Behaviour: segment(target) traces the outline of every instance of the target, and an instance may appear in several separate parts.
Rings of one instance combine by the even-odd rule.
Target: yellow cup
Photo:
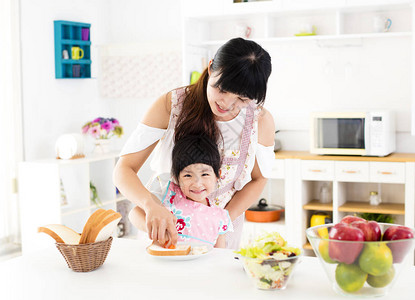
[[[79,47],[72,47],[71,50],[71,55],[72,53],[71,57],[72,59],[77,60],[82,59],[84,57],[84,53],[83,49],[82,49]]]
[[[326,220],[330,222],[331,222],[331,219],[329,215],[323,214],[313,214],[310,221],[310,226],[313,227],[313,226],[322,225],[327,223]],[[319,227],[318,232],[321,238],[328,238],[328,232],[327,228],[320,228]]]

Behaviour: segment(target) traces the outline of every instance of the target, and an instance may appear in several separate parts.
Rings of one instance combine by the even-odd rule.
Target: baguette
[[[146,248],[147,252],[152,255],[157,256],[174,256],[187,255],[190,253],[191,247],[190,245],[181,244],[177,244],[175,249],[171,249],[162,247],[161,245],[156,242],[154,242],[149,246]]]
[[[57,243],[72,244],[78,244],[81,238],[80,234],[76,232],[70,228],[60,224],[50,224],[38,228],[38,232],[42,232],[47,234],[54,238]]]
[[[112,210],[108,210],[112,212],[107,214],[92,228],[90,230],[87,237],[87,243],[93,243],[95,242],[107,240],[111,235],[113,233],[122,217],[121,214],[116,212]]]

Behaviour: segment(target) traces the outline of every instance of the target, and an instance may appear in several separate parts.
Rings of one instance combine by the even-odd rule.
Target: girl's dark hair
[[[191,135],[183,137],[175,143],[172,152],[172,167],[171,174],[178,184],[179,175],[182,170],[191,164],[200,163],[211,166],[217,178],[219,178],[219,171],[221,163],[221,158],[218,149],[217,144],[205,135]]]
[[[255,100],[258,105],[262,105],[265,101],[268,79],[271,73],[271,59],[269,54],[259,45],[253,41],[236,38],[230,40],[218,49],[210,67],[210,72],[217,72],[219,76],[215,86],[225,91]],[[215,121],[213,113],[210,108],[206,93],[207,84],[209,77],[207,67],[199,79],[196,83],[187,87],[182,109],[177,120],[174,139],[178,140],[183,136],[189,134],[197,135],[201,133],[205,134],[217,143],[219,143],[221,135]]]

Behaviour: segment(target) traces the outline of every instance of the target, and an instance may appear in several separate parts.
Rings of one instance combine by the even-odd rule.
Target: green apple
[[[367,273],[374,276],[379,276],[387,273],[392,266],[393,260],[392,253],[389,247],[383,242],[368,242],[362,251],[358,261],[359,261],[359,265],[362,270]]]
[[[368,275],[367,282],[370,286],[377,288],[381,288],[386,286],[387,285],[393,280],[395,273],[394,267],[392,266],[385,274],[377,276]]]
[[[319,243],[318,250],[321,256],[325,262],[332,264],[333,264],[337,262],[335,261],[330,258],[328,249],[329,241],[327,240],[321,240]]]
[[[366,280],[367,280],[368,274],[362,271],[358,266],[354,264],[349,264],[341,263],[336,267],[335,274],[336,281],[340,288],[349,293],[358,291],[362,288]]]

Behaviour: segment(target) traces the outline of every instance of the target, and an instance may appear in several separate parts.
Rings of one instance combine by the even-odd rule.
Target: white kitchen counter
[[[68,268],[63,258],[51,241],[51,247],[43,251],[16,258],[0,263],[0,299],[8,300],[21,299],[113,299],[150,299],[186,299],[294,299],[298,300],[305,299],[348,299],[334,292],[317,258],[303,257],[286,289],[281,291],[265,291],[256,289],[244,271],[240,262],[234,259],[233,251],[222,249],[215,249],[204,257],[187,261],[166,261],[151,256],[145,252],[146,244],[137,240],[115,239],[104,265],[94,271],[86,273],[77,273]],[[379,299],[413,299],[415,292],[415,267],[408,267],[398,280],[389,296]]]

